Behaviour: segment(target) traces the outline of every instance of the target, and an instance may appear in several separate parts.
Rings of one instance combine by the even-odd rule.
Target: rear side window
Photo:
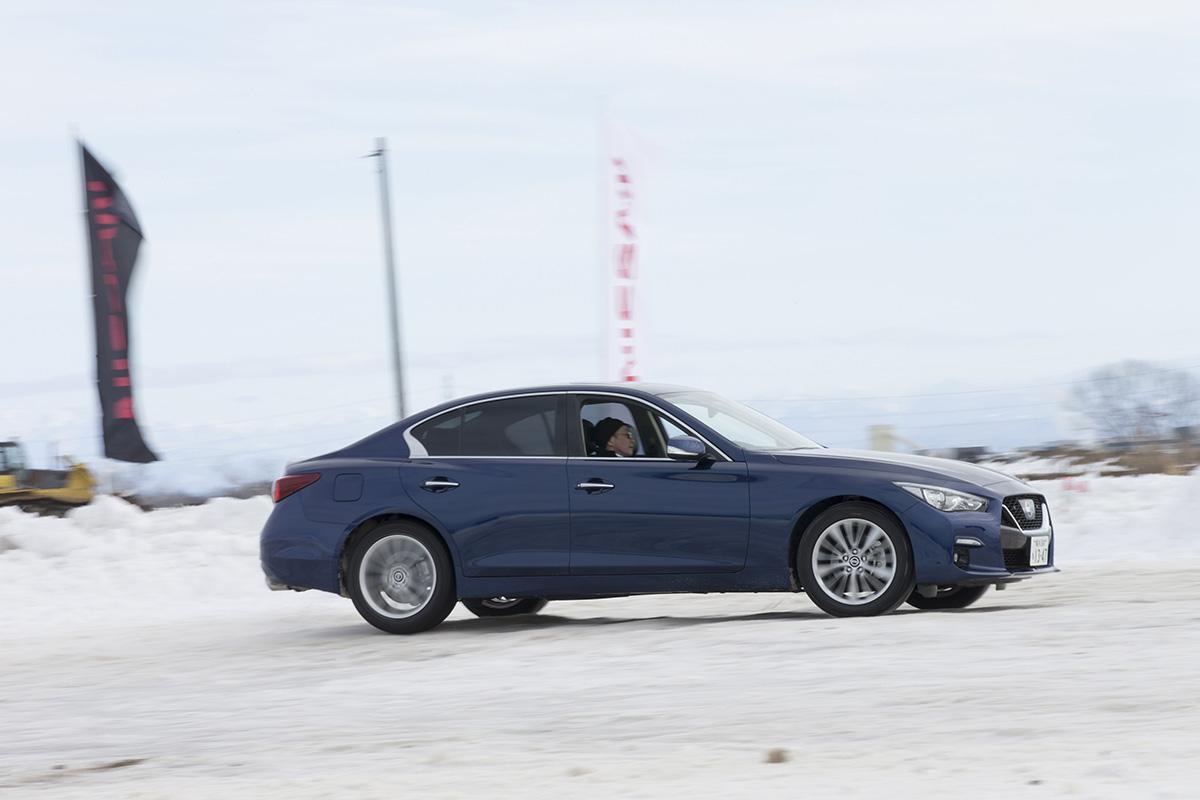
[[[458,410],[441,415],[414,428],[412,432],[413,437],[423,445],[428,454],[433,456],[460,455],[461,448],[462,411]]]
[[[415,427],[411,433],[426,449],[429,455],[498,456],[565,456],[565,445],[560,431],[559,398],[553,394],[490,401],[447,413]]]

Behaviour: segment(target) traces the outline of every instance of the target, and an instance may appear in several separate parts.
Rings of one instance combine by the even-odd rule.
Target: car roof
[[[628,391],[634,393],[658,394],[679,391],[696,391],[693,387],[660,383],[626,382],[576,382],[572,383],[527,387],[520,387],[490,391],[475,397],[507,395],[517,393],[600,391]]]
[[[428,415],[435,411],[484,400],[520,394],[531,394],[565,392],[611,392],[626,393],[636,396],[657,396],[674,392],[698,391],[692,387],[662,383],[620,382],[580,382],[574,383],[555,384],[504,388],[455,398],[408,415],[407,420],[411,420]]]

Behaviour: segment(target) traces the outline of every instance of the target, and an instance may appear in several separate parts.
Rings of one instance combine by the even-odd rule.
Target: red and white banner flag
[[[607,290],[605,325],[606,371],[608,376],[622,382],[634,382],[642,379],[644,372],[644,306],[640,283],[643,251],[641,205],[644,195],[641,150],[635,138],[621,128],[605,123],[603,133],[604,138],[602,246],[602,281]]]

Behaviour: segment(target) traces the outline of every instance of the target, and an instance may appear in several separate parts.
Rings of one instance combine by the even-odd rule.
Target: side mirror
[[[707,448],[703,442],[692,436],[683,435],[669,438],[667,446],[667,456],[672,459],[684,461],[698,461],[704,458],[707,453]]]

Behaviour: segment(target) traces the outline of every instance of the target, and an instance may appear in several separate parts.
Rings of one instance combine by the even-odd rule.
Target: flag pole
[[[83,152],[84,146],[77,129],[72,125],[70,129],[79,163],[80,185],[82,192],[82,208],[81,213],[84,230],[84,251],[89,254],[89,262],[92,245],[91,240],[91,230],[89,220],[88,196],[86,182],[86,166]],[[103,408],[103,403],[97,401],[100,419],[96,439],[97,455],[102,458],[107,458],[104,441]],[[94,387],[99,385],[101,379],[100,372],[100,355],[98,350],[93,361]],[[90,301],[89,305],[95,314],[95,293],[94,288],[89,296]],[[91,268],[89,263],[89,273]]]
[[[397,419],[405,418],[405,407],[399,311],[397,297],[397,280],[394,259],[387,158],[386,138],[376,138],[376,150],[369,155],[377,159],[380,188],[381,213],[388,292],[388,303],[391,339],[391,352],[396,395]]]

